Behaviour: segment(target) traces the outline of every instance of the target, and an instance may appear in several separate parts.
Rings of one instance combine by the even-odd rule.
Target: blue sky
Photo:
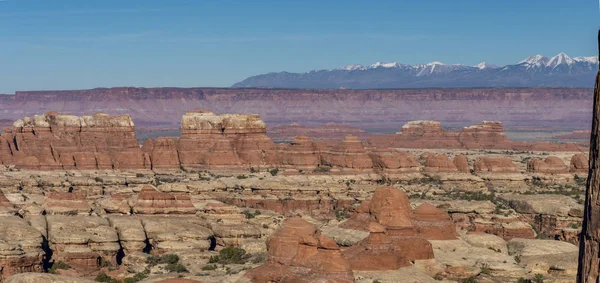
[[[434,61],[475,65],[483,60],[500,65],[509,64],[538,53],[549,57],[563,51],[572,56],[590,56],[596,53],[596,33],[600,25],[600,14],[597,0],[447,0],[347,1],[277,0],[268,1],[116,0],[0,0],[0,93],[12,93],[17,90],[67,89],[120,86],[228,86],[252,75],[276,71],[304,72],[313,69],[327,69],[349,64],[371,64],[378,61],[413,64]]]

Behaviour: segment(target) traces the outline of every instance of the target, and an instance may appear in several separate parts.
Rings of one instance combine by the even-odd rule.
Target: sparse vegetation
[[[249,177],[246,175],[239,175],[235,177],[238,179],[246,179]]]
[[[163,255],[155,255],[151,256],[146,259],[146,263],[151,267],[159,264],[175,264],[179,262],[179,256],[174,254],[165,254]]]
[[[320,166],[318,167],[312,171],[314,172],[312,173],[326,173],[330,172],[331,168],[331,167]]]
[[[165,268],[167,271],[172,272],[181,273],[188,272],[187,268],[183,265],[179,263],[170,263],[166,265]]]
[[[474,278],[476,277],[471,276],[473,277],[470,277],[459,282],[464,283],[478,283],[478,281]]]
[[[95,281],[100,282],[118,283],[122,283],[120,281],[105,274],[105,273],[101,273],[95,277]]]
[[[583,178],[577,175],[575,175],[574,178],[575,183],[580,186],[586,186],[587,180],[586,178]]]
[[[56,274],[56,272],[59,268],[60,269],[66,270],[71,269],[71,266],[67,264],[62,261],[58,261],[58,262],[53,263],[51,267],[48,270],[49,273]]]
[[[277,168],[269,170],[269,173],[273,176],[277,176],[279,172],[279,170],[280,169]]]
[[[209,265],[204,265],[201,269],[205,271],[216,270],[217,268],[218,267],[214,264],[207,264]]]
[[[138,178],[142,178],[146,176],[142,173],[136,173],[136,177]]]
[[[541,274],[536,274],[533,279],[533,283],[543,283],[545,279],[543,275]]]
[[[123,281],[123,283],[133,283],[141,281],[147,278],[148,276],[146,272],[141,272],[143,273],[137,273],[132,277],[125,278]]]
[[[261,212],[258,210],[254,210],[256,211],[252,212],[248,210],[245,210],[241,213],[245,215],[246,219],[252,219],[259,215],[261,215]]]
[[[246,260],[250,257],[244,249],[233,247],[226,247],[219,252],[219,255],[211,256],[208,263],[217,263],[225,265],[226,264],[242,264],[246,263]]]
[[[480,270],[481,273],[487,275],[491,275],[491,268],[490,270],[489,264],[485,263],[481,265]]]

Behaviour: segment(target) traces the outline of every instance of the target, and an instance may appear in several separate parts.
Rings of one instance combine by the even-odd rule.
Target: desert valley
[[[577,271],[578,240],[588,168],[586,144],[533,141],[512,141],[506,137],[501,122],[485,121],[454,131],[445,130],[438,121],[409,121],[396,133],[370,136],[322,135],[317,139],[300,135],[287,142],[275,143],[267,134],[269,129],[258,114],[218,114],[205,110],[194,110],[180,116],[180,137],[156,137],[138,141],[132,116],[100,114],[78,116],[51,112],[19,118],[0,135],[0,223],[0,276],[6,282],[392,282],[572,282]]]

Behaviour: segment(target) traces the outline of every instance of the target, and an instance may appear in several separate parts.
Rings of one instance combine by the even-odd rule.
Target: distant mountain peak
[[[486,69],[493,69],[498,68],[498,66],[491,64],[488,63],[484,61],[474,66],[477,68],[481,70]]]
[[[565,53],[561,52],[549,58],[539,54],[528,57],[516,64],[511,64],[503,66],[495,66],[484,61],[474,66],[455,64],[446,64],[436,61],[425,64],[418,64],[410,65],[397,62],[377,62],[371,65],[351,64],[336,69],[322,70],[315,70],[304,73],[295,73],[281,72],[252,76],[241,82],[234,84],[234,87],[271,87],[294,88],[384,88],[439,87],[527,87],[545,86],[592,87],[598,66],[598,57],[594,56],[571,57]]]
[[[396,62],[387,63],[377,62],[369,67],[374,68],[381,68],[379,67],[386,68],[395,68],[400,67],[400,63]]]
[[[442,65],[446,65],[443,63],[438,61],[434,61],[426,64],[427,66]]]
[[[543,66],[548,63],[548,58],[543,55],[537,54],[538,55],[531,56],[519,62],[518,64],[525,64],[538,66]]]
[[[554,68],[560,65],[564,65],[571,66],[575,61],[565,53],[561,52],[560,53],[556,55],[549,59],[545,66],[550,68]]]
[[[350,64],[352,65],[347,65],[340,68],[338,69],[341,70],[351,71],[358,70],[362,70],[366,69],[366,67],[360,64]]]

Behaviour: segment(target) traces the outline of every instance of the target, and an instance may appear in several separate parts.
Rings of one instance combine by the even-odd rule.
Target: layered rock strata
[[[330,238],[320,233],[315,226],[299,218],[292,218],[285,221],[281,226],[267,241],[267,263],[257,268],[248,271],[245,276],[254,282],[355,282],[351,266],[343,255],[338,245]]]
[[[129,115],[113,116],[100,113],[93,115],[76,116],[49,112],[49,113],[25,118],[14,123],[13,128],[5,131],[0,140],[0,161],[5,164],[27,169],[137,169],[150,168],[150,163],[147,156],[142,152],[135,137],[133,121]]]

